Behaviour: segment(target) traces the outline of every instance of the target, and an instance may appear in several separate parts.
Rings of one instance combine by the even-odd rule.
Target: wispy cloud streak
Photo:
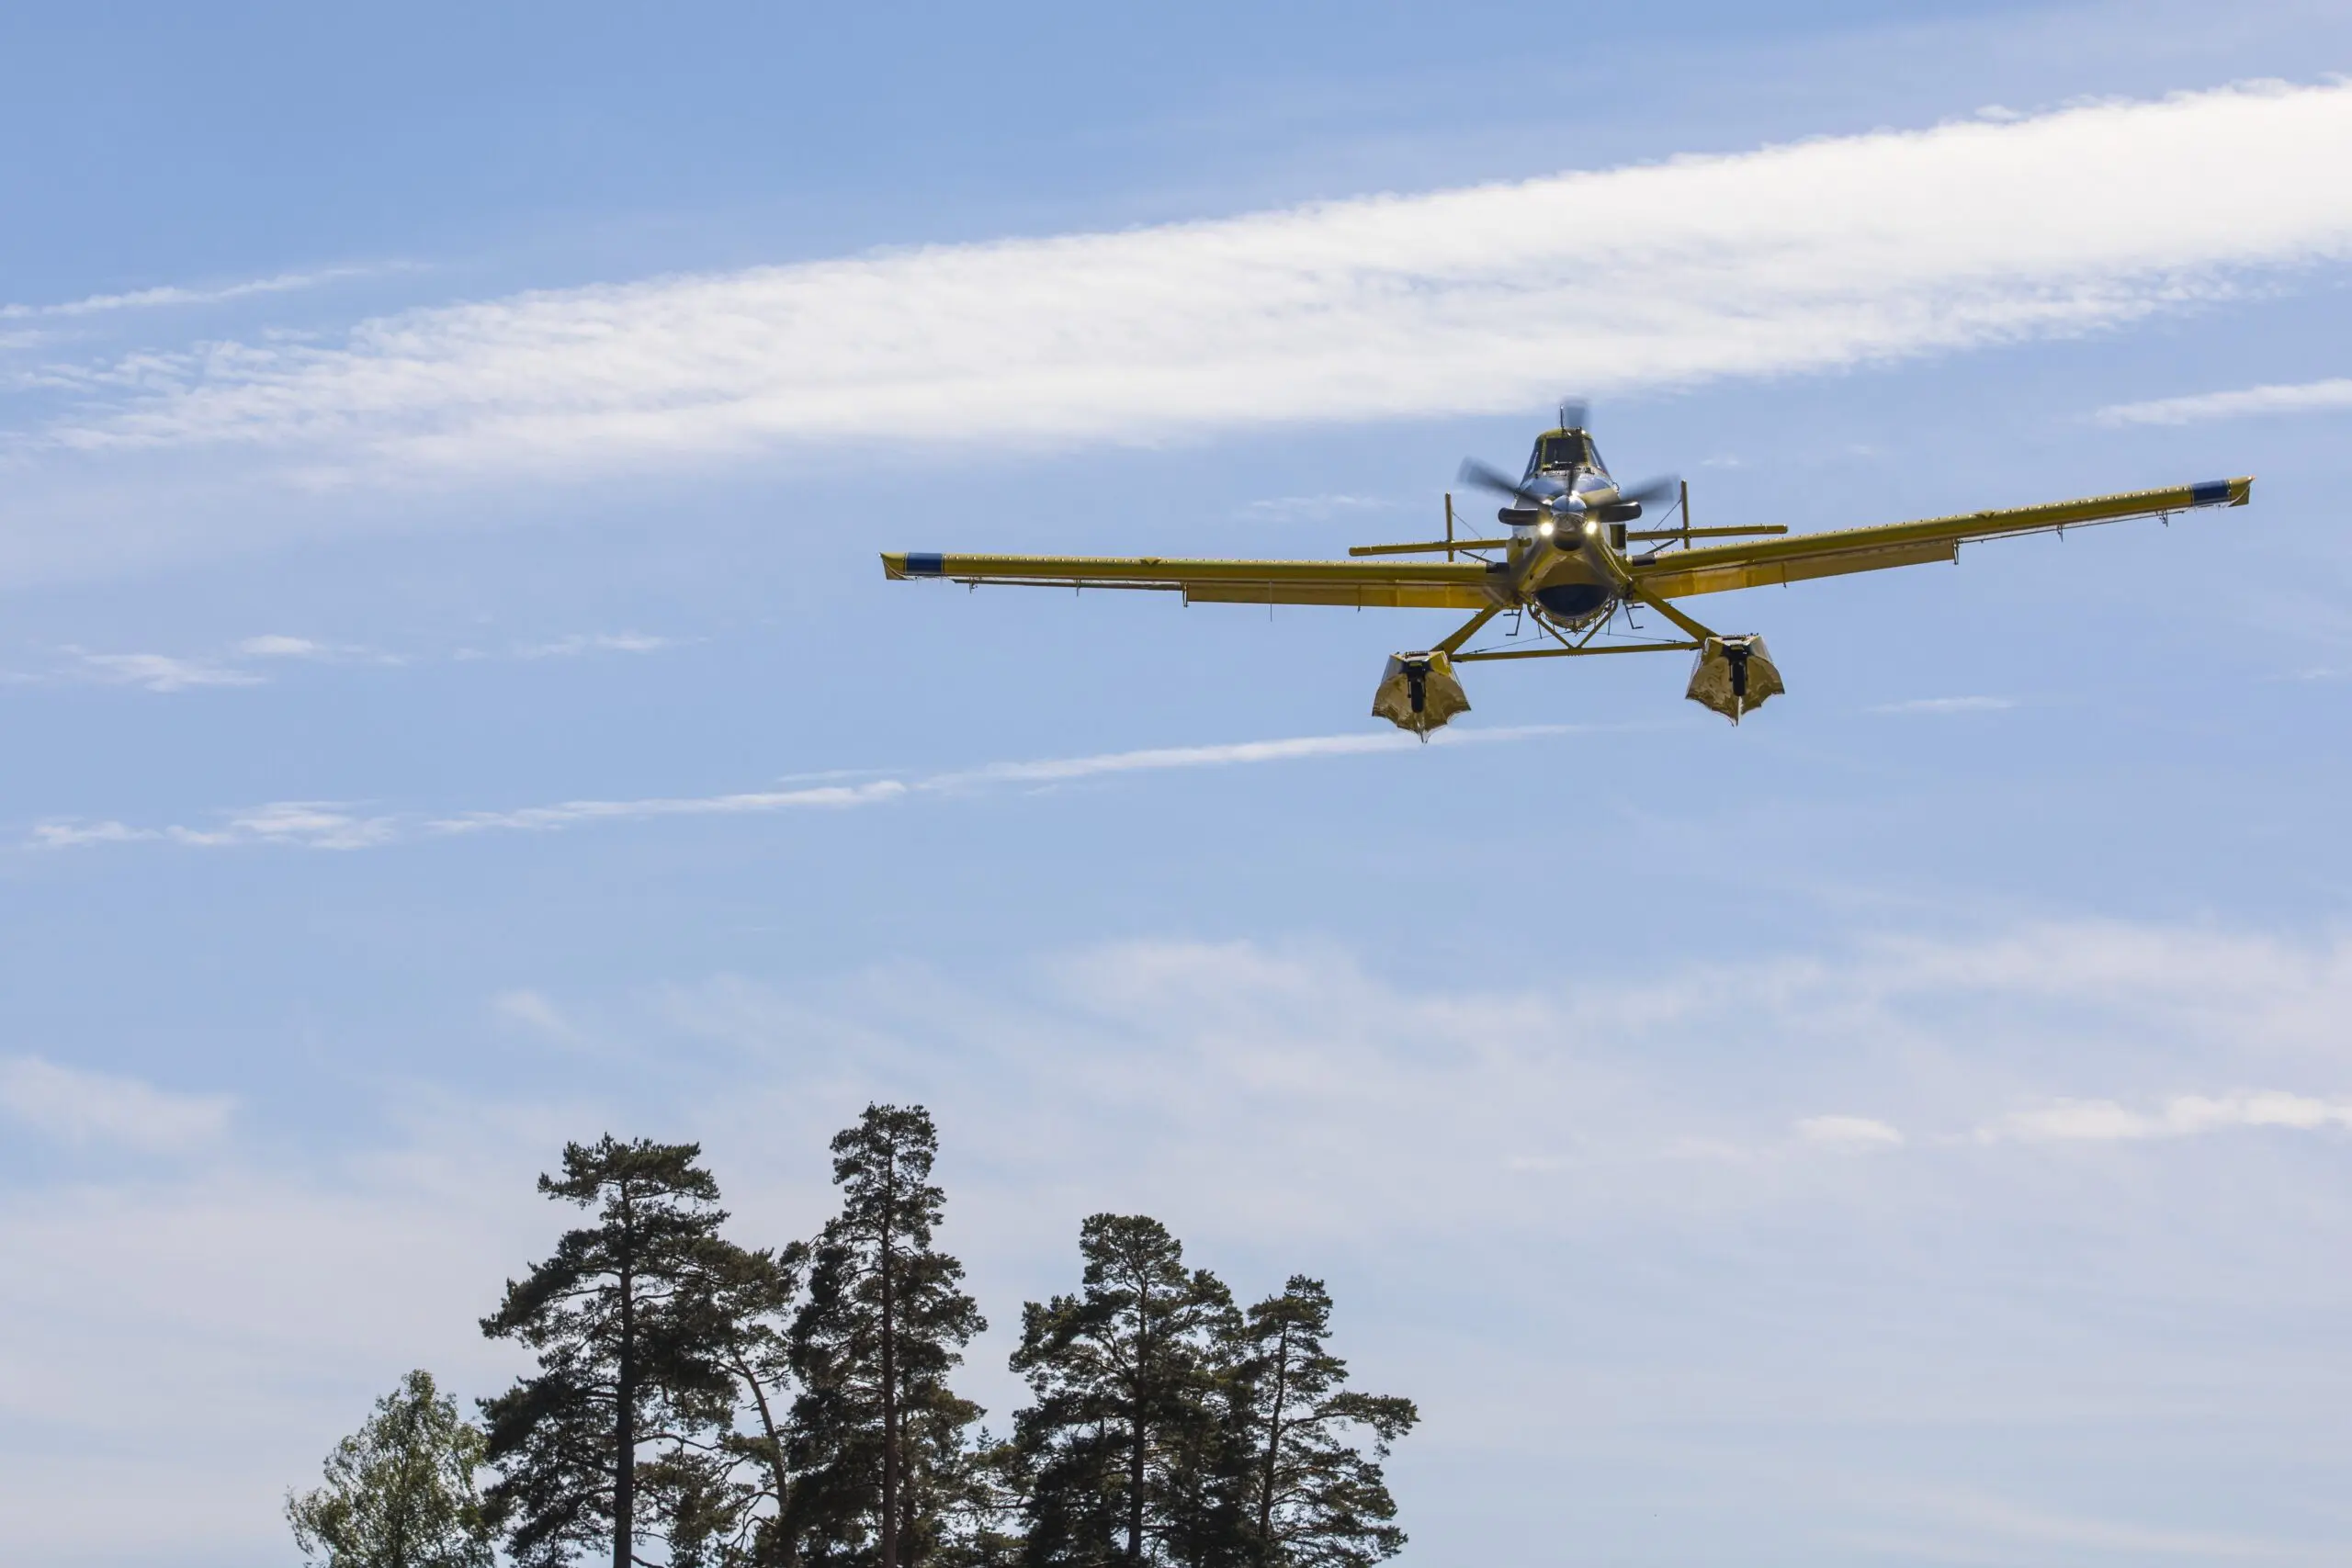
[[[22,847],[55,850],[147,840],[212,848],[263,844],[335,850],[368,848],[404,840],[507,831],[552,832],[599,823],[698,817],[762,815],[806,809],[849,809],[886,804],[915,796],[961,794],[994,786],[1050,785],[1105,775],[1244,765],[1415,750],[1414,738],[1400,732],[1306,737],[997,763],[924,774],[707,795],[572,800],[545,806],[432,816],[364,815],[344,802],[282,802],[234,814],[217,829],[141,828],[113,820],[57,819],[34,826]],[[1430,743],[1440,747],[1503,743],[1573,733],[1579,726],[1534,726],[1442,731]]]
[[[810,264],[526,294],[368,321],[336,345],[265,339],[150,356],[87,379],[114,406],[49,427],[42,443],[82,450],[256,443],[300,448],[304,465],[371,456],[421,468],[563,469],[939,429],[978,440],[1063,444],[1292,421],[1411,416],[1522,407],[1549,394],[1564,372],[1596,392],[1804,371],[2113,325],[2228,294],[2240,269],[2298,265],[2352,254],[2352,183],[2340,178],[2336,150],[2352,143],[2352,85],[2241,86],[2148,103],[2103,103],[2007,123],[1981,120],[1414,196],[1383,196],[1141,231],[931,247]],[[2183,190],[2230,191],[2226,215],[2183,208]]]
[[[682,817],[763,814],[808,807],[850,807],[877,804],[904,796],[910,787],[898,780],[884,779],[854,785],[828,785],[780,791],[743,792],[705,796],[659,797],[621,800],[578,800],[507,811],[480,811],[426,820],[421,827],[425,833],[444,835],[503,830],[550,831],[598,822]]]
[[[371,268],[347,267],[304,273],[291,273],[209,288],[165,286],[44,305],[16,303],[0,304],[0,321],[66,319],[146,309],[209,306],[253,297],[305,289],[376,270]]]
[[[1982,1141],[2067,1142],[2114,1142],[2183,1137],[2233,1128],[2277,1128],[2304,1131],[2329,1129],[2352,1130],[2352,1101],[2335,1101],[2280,1091],[2241,1091],[2216,1096],[2177,1095],[2151,1111],[2134,1111],[2112,1100],[2068,1100],[2015,1112],[1978,1133]]]
[[[148,691],[169,694],[198,687],[262,684],[262,677],[248,671],[206,660],[148,653],[94,653],[76,649],[68,649],[77,660],[75,671],[83,678],[111,684],[137,685]]]
[[[498,657],[532,661],[611,653],[645,654],[678,648],[682,639],[632,631],[573,635],[549,640],[516,644],[501,655],[468,646],[425,652],[390,650],[356,644],[330,642],[288,634],[263,634],[240,639],[217,655],[190,656],[144,652],[96,652],[68,644],[61,649],[70,661],[42,673],[14,672],[0,678],[25,682],[57,682],[134,686],[168,694],[205,687],[245,687],[269,683],[271,672],[290,663],[401,666],[444,660],[471,662]]]
[[[2352,378],[2334,378],[2299,384],[2269,384],[2237,389],[2113,405],[2098,410],[2095,422],[2111,427],[2140,425],[2171,426],[2216,420],[2352,409]]]

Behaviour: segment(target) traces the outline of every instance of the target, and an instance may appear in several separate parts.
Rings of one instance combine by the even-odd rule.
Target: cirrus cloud
[[[2215,1096],[2177,1094],[2153,1111],[2134,1111],[2113,1100],[2066,1100],[2015,1112],[1978,1134],[1985,1140],[2011,1139],[2033,1142],[2102,1142],[2182,1137],[2233,1128],[2278,1128],[2293,1130],[2352,1129],[2352,1100],[2335,1100],[2280,1091],[2239,1091]]]
[[[2113,427],[2134,425],[2179,425],[2211,420],[2352,409],[2352,378],[2339,378],[2305,383],[2261,385],[2250,388],[2113,405],[2100,410],[2094,417],[2098,423]]]
[[[2352,254],[2352,187],[2336,174],[2336,150],[2352,141],[2352,85],[2255,84],[2146,102],[2092,103],[2030,118],[1984,119],[1410,196],[1386,195],[1135,231],[934,246],[834,260],[521,294],[361,321],[339,344],[269,336],[43,372],[85,402],[29,437],[35,446],[97,452],[231,445],[291,448],[312,477],[368,459],[413,468],[564,470],[784,445],[898,438],[911,425],[1001,444],[1118,441],[1279,422],[1502,411],[1544,398],[1564,370],[1595,392],[1805,371],[2111,326],[2230,294],[2244,269],[2290,266]],[[2183,190],[2229,190],[2225,217],[2183,209]]]

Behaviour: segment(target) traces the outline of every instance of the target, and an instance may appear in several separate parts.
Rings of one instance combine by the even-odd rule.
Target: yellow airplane
[[[1454,667],[1480,660],[1669,651],[1696,652],[1686,696],[1733,720],[1786,689],[1760,635],[1719,635],[1679,609],[1673,601],[1702,594],[1956,558],[1963,543],[2249,502],[2251,477],[1882,525],[1792,535],[1783,526],[1692,528],[1686,485],[1670,478],[1621,489],[1603,464],[1579,407],[1568,405],[1558,426],[1539,435],[1523,476],[1516,480],[1474,459],[1463,464],[1462,478],[1510,498],[1498,514],[1507,536],[1459,536],[1449,493],[1443,540],[1352,547],[1351,558],[1443,554],[1443,561],[1192,559],[894,552],[882,555],[886,577],[995,584],[1170,591],[1193,603],[1449,608],[1473,612],[1465,624],[1431,648],[1391,656],[1371,711],[1423,737],[1470,707]],[[1522,617],[1547,639],[1537,647],[1469,649],[1471,639],[1500,615]],[[1653,610],[1683,635],[1678,638],[1607,639],[1621,612],[1630,630],[1636,606]],[[1680,527],[1632,530],[1645,504],[1675,495]],[[1737,537],[1750,542],[1695,547],[1692,541]]]

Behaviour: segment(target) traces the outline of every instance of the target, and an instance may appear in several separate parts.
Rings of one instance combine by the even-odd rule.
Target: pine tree
[[[1250,1452],[1250,1537],[1257,1568],[1363,1568],[1395,1555],[1406,1542],[1380,1463],[1395,1440],[1418,1423],[1418,1412],[1411,1400],[1348,1391],[1346,1364],[1326,1349],[1332,1303],[1321,1280],[1294,1275],[1283,1292],[1251,1306],[1240,1332],[1238,1365],[1239,1438]],[[1368,1456],[1359,1443],[1361,1435],[1371,1442]]]
[[[783,1523],[792,1494],[788,1441],[788,1409],[782,1397],[790,1382],[787,1315],[797,1294],[808,1249],[797,1242],[779,1251],[751,1250],[722,1244],[714,1248],[707,1274],[719,1333],[715,1358],[738,1384],[736,1418],[717,1437],[708,1463],[715,1474],[708,1510],[699,1518],[710,1545],[724,1562],[764,1568],[794,1562]]]
[[[439,1393],[429,1372],[408,1372],[397,1391],[376,1401],[373,1414],[358,1432],[340,1441],[324,1463],[324,1486],[287,1499],[286,1513],[300,1551],[322,1568],[491,1568],[491,1534],[474,1483],[484,1452],[481,1432],[460,1418],[454,1400]]]
[[[931,1179],[936,1151],[936,1130],[922,1107],[875,1106],[831,1142],[842,1206],[811,1248],[808,1293],[790,1334],[790,1360],[800,1389],[793,1412],[794,1494],[786,1525],[810,1562],[899,1568],[932,1560],[965,1480],[965,1430],[981,1412],[945,1385],[965,1345],[986,1326],[972,1299],[961,1291],[962,1265],[933,1246],[945,1195]]]
[[[500,1309],[481,1322],[486,1336],[516,1339],[537,1353],[538,1371],[482,1406],[489,1424],[488,1461],[501,1472],[488,1496],[520,1568],[555,1568],[579,1550],[608,1540],[614,1568],[632,1568],[639,1529],[668,1520],[689,1549],[707,1537],[716,1483],[695,1445],[729,1423],[732,1379],[722,1355],[728,1328],[711,1280],[722,1213],[716,1182],[698,1164],[698,1145],[623,1144],[607,1135],[594,1145],[567,1145],[561,1179],[540,1177],[542,1193],[597,1212],[594,1224],[565,1233],[552,1256],[519,1282],[509,1280]]]
[[[1169,1563],[1207,1568],[1235,1557],[1241,1536],[1224,1354],[1239,1332],[1229,1292],[1207,1269],[1185,1269],[1180,1243],[1153,1218],[1100,1213],[1083,1222],[1080,1239],[1084,1266],[1080,1293],[1024,1305],[1022,1342],[1011,1362],[1030,1382],[1037,1403],[1016,1416],[1015,1441],[1029,1473],[1027,1559],[1036,1564],[1073,1565]]]

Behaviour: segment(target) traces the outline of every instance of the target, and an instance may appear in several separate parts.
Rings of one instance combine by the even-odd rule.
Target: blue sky
[[[1101,1207],[1153,1212],[1242,1292],[1325,1275],[1360,1379],[1425,1411],[1393,1468],[1415,1562],[2329,1562],[2347,1551],[2352,962],[2345,833],[2352,210],[2352,22],[2338,6],[1784,6],[944,9],[15,6],[0,23],[1,709],[12,737],[0,810],[0,1510],[21,1549],[69,1564],[292,1562],[277,1501],[408,1366],[486,1394],[514,1365],[472,1325],[560,1223],[529,1187],[568,1136],[701,1139],[750,1242],[807,1235],[826,1208],[824,1138],[874,1097],[923,1101],[942,1122],[951,1228],[992,1323],[1073,1279],[1077,1221]],[[1418,749],[1363,716],[1385,654],[1442,636],[1445,618],[887,584],[876,551],[924,547],[1300,556],[1426,533],[1463,455],[1510,464],[1561,393],[1590,393],[1612,467],[1689,476],[1700,522],[1833,526],[2254,472],[2252,508],[1968,549],[1949,566],[1711,600],[1712,623],[1769,636],[1790,692],[1736,732],[1683,700],[1677,660],[1481,668],[1452,743]],[[974,1349],[969,1385],[1000,1424],[1016,1400],[1001,1326]]]

